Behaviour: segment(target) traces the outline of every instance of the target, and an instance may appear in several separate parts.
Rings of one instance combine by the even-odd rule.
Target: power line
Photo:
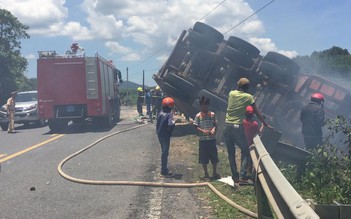
[[[258,13],[265,8],[274,2],[276,0],[273,0],[271,1],[249,16],[234,26],[230,28],[230,29],[223,33],[221,34],[225,35],[226,34],[235,28],[249,19],[253,16]],[[143,60],[139,63],[138,63],[133,66],[130,67],[133,68],[134,68],[144,63],[166,48],[166,46],[164,46]],[[227,0],[224,0],[221,2],[213,8],[211,10],[198,20],[199,21],[200,21],[206,17],[221,5]],[[171,43],[177,40],[178,38],[174,39],[176,40],[171,41]],[[134,74],[138,74],[140,73],[136,73]]]
[[[224,35],[238,26],[243,23],[254,15],[256,14],[272,3],[276,0],[273,0],[271,1],[262,7],[258,10],[256,11],[252,14],[240,22],[236,25],[231,28],[222,34]]]
[[[223,4],[226,0],[225,0],[220,3],[206,14],[197,21],[200,21],[204,18],[206,17],[213,11],[218,7]]]

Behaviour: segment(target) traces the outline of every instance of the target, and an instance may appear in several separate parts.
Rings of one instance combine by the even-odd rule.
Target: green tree
[[[300,65],[302,73],[309,73],[325,75],[329,76],[333,75],[340,76],[351,76],[351,56],[348,50],[335,46],[332,47],[332,48],[325,50],[319,52],[315,51],[309,56],[297,56],[294,60]]]
[[[0,67],[0,101],[3,102],[5,101],[11,92],[18,89],[18,81],[25,81],[24,71],[26,70],[28,64],[27,60],[21,56],[20,48],[21,50],[21,39],[27,39],[31,37],[25,32],[29,29],[29,27],[19,22],[17,18],[12,15],[9,11],[0,8]]]

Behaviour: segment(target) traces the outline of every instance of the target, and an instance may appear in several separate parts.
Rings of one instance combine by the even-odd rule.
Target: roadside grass
[[[182,148],[187,151],[187,157],[184,161],[187,166],[187,180],[191,182],[202,182],[202,178],[204,175],[202,165],[198,163],[198,137],[193,133],[181,136],[179,132],[180,128],[184,129],[188,129],[189,127],[178,127],[177,140],[178,142],[176,146],[179,151]],[[198,198],[203,201],[205,205],[209,206],[214,217],[219,219],[236,218],[252,218],[242,213],[237,209],[233,207],[219,197],[208,188],[202,187],[204,188],[195,188]],[[210,181],[221,193],[234,202],[243,207],[253,212],[257,212],[257,207],[254,186],[242,186],[234,188],[222,182],[216,181]],[[228,160],[226,148],[223,146],[218,146],[218,153],[220,162],[218,164],[218,172],[222,177],[231,176],[231,173]],[[209,163],[208,168],[210,175],[212,174],[212,165]],[[240,149],[236,155],[238,160],[240,160]],[[178,151],[177,155],[178,159],[182,156]],[[189,123],[187,126],[193,127]]]

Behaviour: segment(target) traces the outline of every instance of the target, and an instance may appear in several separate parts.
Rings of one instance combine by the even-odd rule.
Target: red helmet
[[[167,98],[164,98],[162,102],[162,106],[170,108],[173,108],[174,104],[174,102],[173,98],[169,97],[165,97]]]
[[[320,103],[324,102],[324,96],[320,93],[313,93],[311,96],[311,101],[313,102]]]
[[[252,106],[250,105],[246,107],[246,115],[250,114],[253,115],[254,114],[254,110]]]

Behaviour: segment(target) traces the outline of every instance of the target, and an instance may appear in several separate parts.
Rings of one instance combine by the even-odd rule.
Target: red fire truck
[[[38,101],[39,117],[48,120],[49,128],[54,132],[64,130],[70,121],[77,122],[83,122],[89,117],[94,123],[98,123],[107,127],[112,127],[115,122],[119,120],[120,114],[120,102],[118,86],[122,81],[121,72],[116,68],[112,62],[101,57],[97,54],[92,57],[85,56],[84,49],[80,47],[78,43],[73,43],[64,55],[57,55],[55,51],[39,51],[39,57],[37,61]]]

